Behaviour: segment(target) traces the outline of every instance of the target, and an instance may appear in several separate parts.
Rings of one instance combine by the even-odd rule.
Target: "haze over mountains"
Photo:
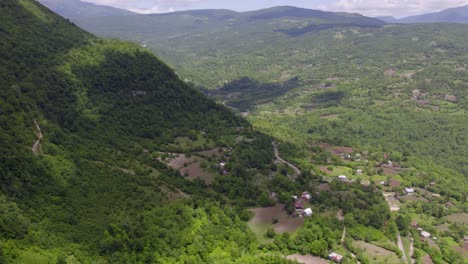
[[[441,22],[450,23],[464,23],[464,24],[468,23],[468,5],[460,7],[447,9],[437,12],[419,15],[413,16],[397,19],[393,17],[382,17],[378,18],[390,23],[437,23]]]

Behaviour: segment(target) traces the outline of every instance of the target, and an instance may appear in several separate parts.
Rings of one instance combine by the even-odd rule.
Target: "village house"
[[[314,213],[313,212],[311,208],[308,208],[304,210],[303,213],[304,216],[310,216]]]
[[[329,254],[328,259],[334,262],[339,263],[342,261],[343,258],[344,257],[334,252],[333,252]]]
[[[347,178],[348,177],[344,175],[340,175],[339,177],[338,175],[338,179],[342,180],[346,180]]]
[[[421,231],[421,236],[425,239],[427,239],[431,237],[431,234],[426,231],[422,230],[424,231]]]
[[[301,199],[305,201],[305,202],[309,202],[311,199],[311,195],[307,192],[303,192],[301,196]]]
[[[416,192],[415,191],[413,188],[407,187],[404,189],[407,194],[411,194]]]
[[[363,170],[362,169],[358,169],[357,172],[357,174],[360,174],[358,175],[363,174]]]

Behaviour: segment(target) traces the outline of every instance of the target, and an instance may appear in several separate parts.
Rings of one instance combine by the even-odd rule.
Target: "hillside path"
[[[273,150],[275,154],[275,157],[277,161],[283,163],[287,165],[294,170],[294,174],[291,177],[293,180],[302,173],[300,169],[295,165],[289,162],[282,158],[281,157],[279,154],[278,147],[275,142],[271,142],[273,145]]]
[[[410,242],[409,257],[411,261],[412,264],[416,263],[415,262],[413,257],[414,253],[414,240],[410,232]]]
[[[33,145],[32,148],[32,153],[35,155],[37,155],[39,151],[38,151],[40,144],[40,142],[43,136],[41,132],[41,129],[35,119],[34,122],[34,131],[37,137],[37,139]]]
[[[404,263],[408,263],[406,254],[403,244],[400,234],[398,232],[397,240],[398,238],[398,246],[400,250],[402,253],[402,259]]]
[[[293,169],[295,173],[294,177],[295,176],[296,177],[301,174],[301,170],[298,167],[291,163],[283,159],[279,154],[279,152],[277,146],[275,142],[272,142],[274,150],[274,153],[276,160],[287,165]]]

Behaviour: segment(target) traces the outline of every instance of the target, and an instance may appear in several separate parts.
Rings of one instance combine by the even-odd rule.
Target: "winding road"
[[[298,167],[291,163],[285,160],[281,157],[280,158],[279,152],[277,146],[275,142],[272,142],[274,150],[274,153],[275,157],[278,162],[283,163],[287,165],[293,169],[295,173],[294,174],[293,176],[296,177],[302,173],[300,169]]]

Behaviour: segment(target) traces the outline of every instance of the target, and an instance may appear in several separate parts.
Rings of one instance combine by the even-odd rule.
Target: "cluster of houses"
[[[431,234],[430,233],[426,231],[422,228],[418,226],[417,222],[412,222],[411,225],[412,227],[417,229],[418,233],[419,232],[422,239],[426,240],[430,238],[431,238]],[[436,237],[432,237],[433,240],[437,240],[437,238]]]
[[[306,216],[310,216],[314,213],[313,212],[311,208],[305,208],[304,210],[304,205],[305,203],[309,203],[311,199],[311,195],[307,192],[303,192],[300,197],[296,196],[292,196],[295,200],[294,206],[296,210],[296,214],[294,215]]]

